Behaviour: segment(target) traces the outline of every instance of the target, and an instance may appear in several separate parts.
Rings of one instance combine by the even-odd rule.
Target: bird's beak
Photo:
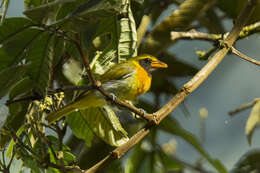
[[[162,62],[158,60],[156,61],[152,61],[151,66],[153,68],[166,68],[169,66],[165,63]]]

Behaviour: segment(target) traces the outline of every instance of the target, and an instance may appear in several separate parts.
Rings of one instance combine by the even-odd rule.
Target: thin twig
[[[241,58],[247,61],[256,65],[260,66],[260,61],[258,61],[254,59],[247,56],[236,49],[232,46],[231,48],[231,52]]]
[[[178,32],[172,31],[171,34],[171,39],[174,40],[183,39],[187,39],[191,40],[193,39],[209,41],[213,42],[217,40],[222,38],[222,35],[220,34],[210,34],[196,31],[196,30],[193,29],[187,32]]]
[[[249,108],[255,105],[256,103],[256,102],[260,101],[260,98],[258,98],[254,99],[252,102],[245,104],[244,104],[237,108],[232,111],[229,112],[230,117],[231,116],[234,116],[236,114]]]
[[[224,41],[224,45],[202,69],[187,83],[183,86],[182,90],[175,95],[170,101],[154,114],[156,118],[158,123],[162,120],[174,110],[180,103],[204,81],[213,71],[220,63],[223,59],[226,54],[228,53],[230,48],[238,37],[240,32],[242,29],[248,18],[252,12],[258,0],[250,0],[237,19],[235,24],[230,33]],[[95,172],[104,165],[111,161],[119,158],[123,155],[145,137],[150,131],[152,127],[157,124],[153,124],[148,123],[141,129],[124,144],[116,148],[113,152],[108,155],[102,160],[89,169],[84,171],[84,173],[93,173]]]

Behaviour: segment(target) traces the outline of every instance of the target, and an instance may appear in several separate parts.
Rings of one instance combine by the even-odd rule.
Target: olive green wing
[[[101,82],[104,83],[111,80],[118,80],[123,79],[136,72],[136,68],[134,63],[130,62],[122,62],[124,63],[120,63],[114,66],[106,72],[101,76]]]

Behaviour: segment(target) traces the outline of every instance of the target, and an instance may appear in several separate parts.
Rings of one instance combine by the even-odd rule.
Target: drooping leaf
[[[218,172],[223,173],[227,173],[227,171],[225,167],[223,166],[219,160],[215,160],[211,158],[209,154],[205,151],[196,137],[195,137],[190,133],[181,127],[179,123],[175,120],[171,118],[167,117],[166,119],[161,122],[159,128],[162,130],[171,134],[179,136],[184,140],[190,144],[206,159]]]
[[[119,27],[119,35],[118,46],[119,62],[123,60],[127,60],[127,59],[132,57],[137,56],[137,34],[135,21],[130,7],[130,0],[125,0],[124,7],[123,9],[125,10],[122,12],[127,14],[126,17],[121,18],[118,23]]]
[[[260,151],[255,149],[253,150],[252,150],[243,155],[230,172],[233,173],[251,173],[256,172],[256,173],[260,171]]]
[[[26,71],[28,67],[27,65],[21,65],[17,66],[12,66],[1,71],[0,72],[0,84],[1,88],[0,93],[0,98],[1,98],[7,94],[11,87],[15,84],[22,78]]]
[[[66,121],[67,120],[69,126],[71,129],[74,135],[79,138],[84,140],[87,146],[90,147],[92,142],[92,140],[94,136],[93,132],[92,132],[87,123],[79,111],[75,111],[66,117]]]
[[[91,108],[84,110],[81,111],[83,117],[92,131],[103,140],[109,144],[113,146],[118,146],[123,144],[129,140],[129,139],[126,134],[126,132],[121,125],[117,117],[111,108],[107,106],[103,106],[105,107],[97,108]]]
[[[252,109],[252,110],[246,124],[245,131],[246,136],[247,134],[248,143],[251,144],[251,142],[252,136],[254,132],[256,127],[260,124],[260,101],[256,102],[256,103]]]
[[[147,154],[147,152],[141,148],[141,142],[137,144],[134,148],[131,154],[128,158],[125,169],[125,173],[134,173],[138,172],[143,163],[143,161],[145,158]]]
[[[43,33],[40,37],[33,41],[32,46],[31,46],[29,51],[28,52],[28,57],[26,57],[27,64],[28,63],[30,63],[28,74],[33,82],[34,87],[35,91],[39,93],[40,95],[44,96],[49,85],[50,73],[50,69],[53,62],[53,35],[52,35],[48,33]]]

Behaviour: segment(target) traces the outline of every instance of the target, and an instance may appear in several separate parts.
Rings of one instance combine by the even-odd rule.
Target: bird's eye
[[[145,61],[145,63],[149,64],[153,61],[151,59],[147,58],[143,60]]]

